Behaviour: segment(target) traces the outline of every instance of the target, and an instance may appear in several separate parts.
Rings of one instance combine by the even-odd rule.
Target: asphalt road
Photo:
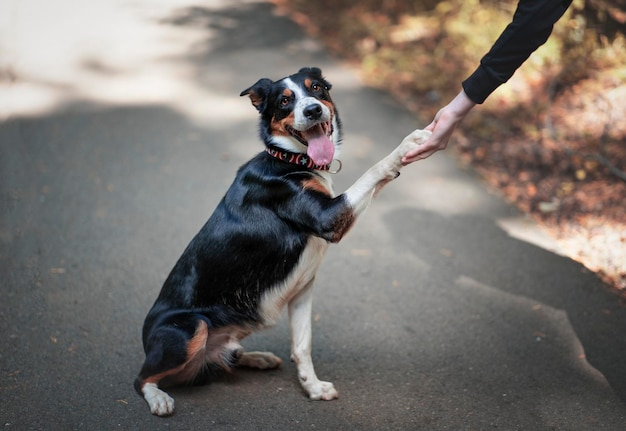
[[[522,215],[489,192],[473,173],[461,169],[449,154],[439,154],[405,169],[399,179],[387,187],[341,243],[331,248],[318,276],[314,306],[314,358],[318,377],[334,382],[341,398],[331,402],[309,401],[298,386],[294,364],[290,363],[287,322],[247,340],[246,348],[270,350],[286,360],[281,369],[264,372],[241,370],[207,386],[172,390],[178,408],[173,418],[155,418],[131,386],[144,358],[139,334],[143,320],[175,260],[221,198],[239,165],[263,148],[257,137],[256,111],[238,93],[262,77],[277,79],[307,65],[320,66],[334,86],[332,93],[344,123],[343,171],[336,177],[336,190],[344,190],[368,167],[393,149],[409,131],[424,125],[384,92],[365,87],[352,70],[331,56],[268,3],[251,1],[137,1],[47,2],[0,0],[4,12],[0,27],[0,133],[0,428],[8,430],[142,430],[191,429],[245,430],[626,430],[626,310],[598,279],[579,264],[558,254],[556,246]]]

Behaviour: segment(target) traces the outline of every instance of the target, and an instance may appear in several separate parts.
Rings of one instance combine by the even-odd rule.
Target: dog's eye
[[[282,106],[286,106],[290,103],[290,99],[287,97],[282,97],[280,100],[280,105]]]
[[[311,90],[315,92],[317,92],[321,90],[321,86],[317,83],[313,83],[311,87]]]

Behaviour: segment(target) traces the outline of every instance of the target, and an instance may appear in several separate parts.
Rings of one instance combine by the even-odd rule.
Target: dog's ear
[[[322,76],[322,72],[320,68],[316,67],[303,67],[297,72],[300,73],[306,73],[318,76],[321,78]]]
[[[311,76],[324,83],[326,90],[330,90],[332,88],[332,84],[326,80],[323,76],[322,70],[320,68],[316,67],[303,67],[297,72],[300,73],[306,73]]]
[[[252,105],[261,113],[265,108],[267,100],[273,81],[266,78],[262,78],[253,85],[240,93],[240,97],[241,96],[249,95]]]

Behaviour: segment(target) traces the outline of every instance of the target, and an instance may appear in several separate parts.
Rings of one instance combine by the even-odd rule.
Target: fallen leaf
[[[544,213],[548,213],[557,211],[559,207],[559,205],[557,201],[552,201],[550,202],[540,202],[538,206],[539,211],[543,212]]]

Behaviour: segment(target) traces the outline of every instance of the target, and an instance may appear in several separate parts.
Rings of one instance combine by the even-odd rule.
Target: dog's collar
[[[309,157],[305,154],[286,151],[272,146],[266,146],[266,152],[273,157],[285,162],[316,170],[327,171],[333,174],[338,173],[342,168],[342,161],[335,159],[332,161],[338,163],[337,169],[331,170],[333,163],[325,165],[318,165]]]

